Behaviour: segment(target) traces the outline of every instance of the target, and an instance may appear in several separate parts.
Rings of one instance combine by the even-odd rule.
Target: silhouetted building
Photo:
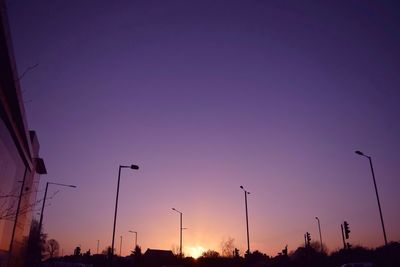
[[[176,258],[172,251],[168,250],[147,249],[143,256],[144,262],[144,266],[149,267],[174,266],[176,265]]]
[[[46,170],[43,160],[38,157],[39,145],[35,132],[28,131],[19,82],[15,61],[13,54],[5,5],[4,0],[0,0],[0,267],[7,266],[9,261],[9,266],[22,266],[24,257],[24,243],[29,233],[32,215],[32,211],[36,200],[36,194],[40,174],[45,174]]]

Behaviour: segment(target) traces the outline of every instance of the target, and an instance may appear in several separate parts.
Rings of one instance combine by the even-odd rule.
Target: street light
[[[122,257],[122,234],[120,237],[120,257]]]
[[[355,153],[361,156],[363,156],[369,159],[373,180],[375,191],[377,199],[380,216],[381,223],[384,237],[385,245],[387,245],[386,231],[385,230],[383,216],[382,214],[380,202],[377,188],[375,178],[372,162],[372,160],[371,156],[366,155],[360,151],[355,151]]]
[[[183,231],[182,224],[182,217],[183,213],[174,208],[171,209],[179,213],[180,215],[180,255],[182,258],[182,229]]]
[[[137,232],[135,231],[129,230],[130,233],[134,233],[135,235],[135,242],[134,251],[136,249],[137,243]]]
[[[248,217],[247,200],[247,195],[251,193],[250,192],[246,191],[243,186],[240,186],[240,187],[244,192],[245,198],[245,202],[246,218],[247,235],[247,244],[248,248],[247,250],[247,254],[250,255],[250,250],[249,233]]]
[[[318,222],[318,226],[320,238],[321,248],[321,253],[323,250],[322,235],[321,232],[320,221],[318,217],[315,217],[315,218]]]
[[[57,183],[51,182],[47,182],[46,185],[45,192],[42,205],[40,217],[39,226],[39,234],[40,236],[42,226],[43,218],[44,209],[47,196],[48,187],[50,184],[55,185],[68,187],[75,188],[77,187],[74,185],[70,185]]]
[[[140,168],[136,165],[133,165],[133,164],[129,166],[120,165],[119,167],[118,176],[117,188],[116,197],[115,209],[114,218],[113,230],[112,241],[111,253],[111,257],[114,253],[114,247],[115,231],[116,225],[117,211],[118,203],[119,189],[120,181],[121,169],[124,168],[129,168],[134,170],[138,170]]]

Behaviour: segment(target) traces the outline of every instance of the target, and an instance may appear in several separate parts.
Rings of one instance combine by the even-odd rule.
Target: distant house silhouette
[[[147,249],[143,256],[144,261],[144,265],[147,267],[153,267],[172,266],[176,266],[176,262],[177,260],[175,256],[172,252],[171,250],[170,250],[169,250]]]

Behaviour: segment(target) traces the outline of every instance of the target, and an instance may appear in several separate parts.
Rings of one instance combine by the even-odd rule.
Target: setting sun
[[[198,245],[197,246],[189,247],[187,247],[188,255],[189,256],[193,257],[194,258],[198,258],[207,250],[203,247]]]

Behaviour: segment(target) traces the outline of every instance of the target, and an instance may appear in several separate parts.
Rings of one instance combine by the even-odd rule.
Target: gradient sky
[[[45,159],[48,175],[40,177],[42,191],[46,181],[78,185],[77,189],[50,187],[51,193],[60,190],[45,209],[44,228],[50,237],[59,241],[66,255],[78,245],[95,252],[98,239],[101,250],[111,243],[118,164],[138,164],[141,170],[122,172],[116,243],[119,253],[119,235],[123,236],[123,256],[133,245],[133,236],[128,230],[138,231],[138,241],[142,248],[170,249],[179,244],[179,215],[171,210],[172,206],[184,213],[184,251],[189,255],[192,247],[220,250],[220,241],[232,237],[242,254],[246,249],[244,195],[238,186],[242,185],[251,193],[248,200],[251,247],[275,256],[287,243],[291,251],[304,243],[303,233],[309,231],[314,241],[319,239],[315,215],[320,218],[324,242],[331,251],[341,247],[340,224],[346,219],[351,226],[350,243],[371,247],[383,245],[383,238],[376,199],[368,160],[353,153],[358,149],[372,156],[389,241],[400,241],[399,187],[400,115],[400,18],[399,3],[380,1],[125,1],[8,0],[8,12],[19,74],[32,65],[40,64],[25,75],[21,81],[30,129],[37,131],[41,145],[41,156]]]

